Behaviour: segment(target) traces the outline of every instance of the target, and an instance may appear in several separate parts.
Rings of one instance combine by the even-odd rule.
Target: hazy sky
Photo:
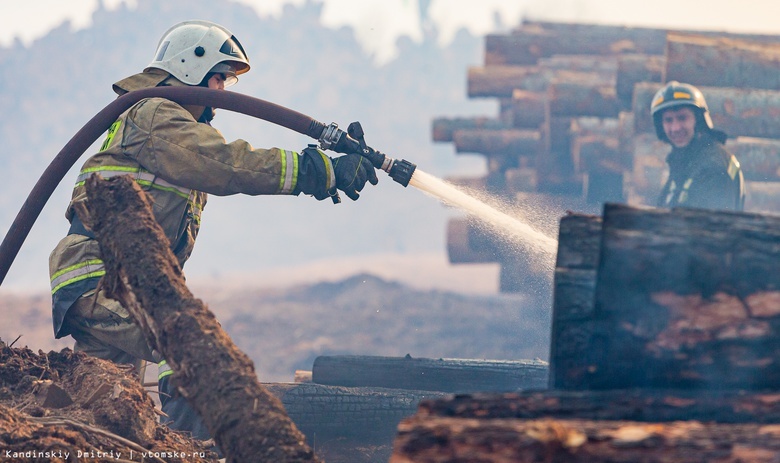
[[[725,30],[739,32],[780,33],[780,24],[777,13],[777,0],[657,0],[651,1],[641,0],[430,0],[429,14],[442,42],[448,42],[460,28],[467,28],[477,36],[495,30],[503,30],[518,23],[520,18],[526,18],[657,27]],[[419,12],[419,0],[231,0],[252,6],[262,16],[279,15],[285,3],[302,4],[308,1],[323,3],[322,20],[325,25],[335,27],[346,25],[356,26],[356,32],[366,51],[374,55],[377,62],[385,62],[395,57],[395,41],[400,36],[407,36],[414,40],[421,40],[426,24],[422,24]],[[69,19],[74,29],[89,27],[92,12],[97,8],[99,0],[29,0],[21,2],[12,0],[0,0],[0,46],[8,46],[16,38],[27,44]],[[137,0],[102,0],[108,9],[113,9],[124,3],[132,9]],[[215,9],[222,2],[230,0],[214,0]]]

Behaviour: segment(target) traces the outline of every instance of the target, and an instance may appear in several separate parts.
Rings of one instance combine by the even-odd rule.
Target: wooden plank
[[[579,383],[581,388],[673,387],[702,389],[711,388],[756,390],[780,388],[780,344],[776,342],[780,329],[780,256],[780,216],[691,209],[642,209],[609,203],[604,210],[601,253],[597,275],[594,316],[586,345],[580,355],[591,357]]]
[[[780,74],[776,71],[780,65],[780,44],[769,44],[760,42],[721,37],[711,37],[670,33],[667,38],[665,81],[675,80],[699,86],[748,88],[780,90]]]
[[[354,387],[377,387],[448,392],[507,391],[544,388],[547,384],[548,363],[538,360],[489,360],[413,358],[408,355],[404,357],[394,357],[342,355],[340,356],[320,356],[315,359],[312,371],[314,383],[321,384]]]

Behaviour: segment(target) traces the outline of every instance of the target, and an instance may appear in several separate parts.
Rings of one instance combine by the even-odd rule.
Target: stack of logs
[[[703,89],[716,127],[729,133],[728,147],[739,157],[747,182],[746,210],[762,212],[780,212],[780,74],[776,73],[780,56],[780,36],[737,34],[709,31],[676,31],[646,28],[543,22],[526,22],[509,34],[486,36],[484,66],[468,69],[468,97],[473,98],[497,98],[501,106],[497,117],[438,118],[433,121],[433,141],[453,143],[457,153],[485,155],[488,173],[484,178],[451,179],[454,183],[483,188],[510,201],[548,201],[553,197],[568,209],[591,213],[607,202],[624,202],[635,205],[654,205],[666,174],[665,157],[670,148],[657,140],[649,113],[650,99],[663,83],[672,80],[690,83]],[[451,221],[447,235],[451,263],[498,262],[502,264],[501,291],[520,291],[524,287],[515,277],[515,256],[503,260],[500,252],[485,243],[488,239],[461,219]]]
[[[780,278],[780,216],[697,210],[666,210],[607,204],[603,216],[571,215],[561,220],[556,268],[549,389],[503,394],[466,394],[421,402],[417,415],[401,422],[391,463],[469,461],[498,463],[521,462],[723,462],[780,462]]]

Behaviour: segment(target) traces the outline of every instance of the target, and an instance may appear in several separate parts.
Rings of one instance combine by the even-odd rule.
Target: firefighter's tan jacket
[[[123,113],[111,127],[99,153],[93,156],[83,165],[76,182],[66,216],[72,224],[69,235],[62,239],[50,255],[50,269],[55,335],[61,337],[70,333],[61,329],[67,310],[82,294],[95,288],[98,279],[105,273],[99,252],[98,244],[83,227],[74,212],[73,205],[86,200],[85,181],[91,175],[98,174],[105,178],[121,175],[131,175],[139,185],[152,196],[154,216],[171,242],[171,247],[182,266],[191,254],[199,229],[201,216],[208,194],[229,195],[240,193],[252,195],[271,194],[292,194],[296,187],[299,157],[297,152],[278,149],[255,149],[243,139],[228,143],[218,131],[206,123],[198,123],[193,113],[200,114],[204,108],[185,108],[171,101],[159,98],[149,98],[139,102]],[[140,78],[148,78],[147,72]]]

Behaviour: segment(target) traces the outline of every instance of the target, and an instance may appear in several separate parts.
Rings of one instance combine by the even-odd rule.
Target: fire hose
[[[130,92],[119,97],[100,111],[77,132],[60,151],[43,173],[28,196],[0,245],[0,286],[4,279],[34,223],[53,192],[65,175],[86,150],[125,111],[143,99],[154,97],[166,98],[181,105],[209,106],[233,111],[268,121],[318,140],[322,148],[329,149],[338,144],[347,147],[346,151],[363,154],[377,169],[385,170],[392,179],[404,186],[408,185],[416,166],[405,160],[396,160],[366,146],[363,137],[363,132],[359,123],[351,123],[346,133],[334,123],[327,125],[301,113],[279,105],[243,94],[199,87],[156,87]],[[338,202],[337,196],[333,202]]]

